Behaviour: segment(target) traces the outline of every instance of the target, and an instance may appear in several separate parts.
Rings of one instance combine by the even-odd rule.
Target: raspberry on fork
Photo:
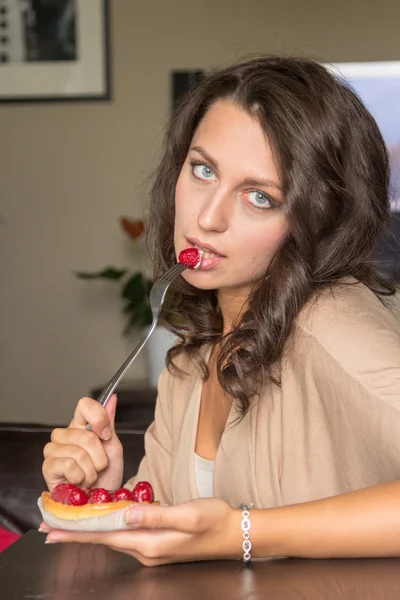
[[[179,262],[187,266],[191,269],[196,269],[200,267],[202,256],[202,252],[197,248],[188,248],[181,251],[178,258]]]

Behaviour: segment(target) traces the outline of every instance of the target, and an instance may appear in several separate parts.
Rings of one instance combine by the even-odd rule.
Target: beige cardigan
[[[259,401],[237,426],[228,427],[237,414],[232,408],[216,457],[214,473],[214,495],[234,505],[253,502],[259,509],[313,500],[380,483],[400,479],[400,326],[395,318],[365,286],[357,284],[338,288],[335,293],[327,292],[301,312],[289,354],[282,367],[280,388],[271,382],[266,386]],[[155,419],[145,434],[145,454],[136,477],[127,483],[130,488],[139,480],[148,480],[154,485],[156,499],[176,504],[198,497],[194,469],[194,452],[202,385],[200,374],[186,357],[179,357],[179,364],[191,374],[183,379],[175,378],[165,369],[160,377]]]

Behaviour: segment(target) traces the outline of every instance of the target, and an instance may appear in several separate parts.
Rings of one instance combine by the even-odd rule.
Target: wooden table
[[[263,599],[274,600],[397,600],[400,596],[400,559],[314,560],[291,559],[255,561],[247,568],[238,561],[222,561],[182,564],[150,568],[143,567],[131,557],[94,545],[64,544],[44,545],[44,535],[32,530],[0,555],[0,597],[5,600],[36,599],[74,600],[78,599],[109,600],[259,600]]]

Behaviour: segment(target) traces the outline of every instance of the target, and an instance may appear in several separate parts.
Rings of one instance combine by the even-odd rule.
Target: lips
[[[204,252],[203,258],[209,258],[213,255],[219,257],[225,257],[223,254],[218,251],[215,247],[196,238],[187,238],[187,241],[193,246]],[[209,256],[206,255],[208,254]]]

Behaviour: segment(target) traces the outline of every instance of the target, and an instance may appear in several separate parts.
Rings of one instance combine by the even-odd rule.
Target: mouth
[[[201,254],[201,260],[199,264],[196,268],[196,270],[205,271],[211,269],[222,261],[226,257],[218,252],[217,249],[210,245],[202,242],[195,238],[187,238],[187,241],[190,246],[199,250]]]
[[[202,259],[208,259],[217,257],[220,258],[227,258],[223,254],[219,253],[218,250],[211,245],[206,243],[203,243],[199,240],[195,238],[187,238],[188,243],[193,247],[196,248],[202,252]]]

